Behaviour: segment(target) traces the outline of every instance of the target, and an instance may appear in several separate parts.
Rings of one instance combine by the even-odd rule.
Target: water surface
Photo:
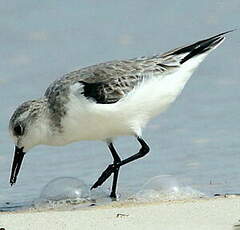
[[[10,187],[8,182],[13,149],[13,145],[8,134],[8,120],[15,108],[23,101],[39,97],[43,94],[49,83],[66,72],[85,66],[109,60],[148,55],[168,50],[222,31],[235,28],[240,19],[239,13],[240,5],[238,0],[226,1],[180,1],[174,4],[167,1],[123,1],[119,2],[79,1],[62,2],[56,1],[34,3],[30,0],[9,2],[4,0],[0,6],[1,16],[0,26],[1,30],[0,95],[1,100],[0,123],[0,206],[4,206],[8,209],[27,204],[38,197],[42,189],[51,179],[62,176],[73,176],[81,179],[90,186],[112,160],[105,144],[101,142],[81,142],[62,147],[39,146],[27,153],[16,185]],[[240,160],[239,155],[240,82],[239,71],[240,58],[239,31],[228,35],[224,44],[211,54],[194,74],[181,95],[168,111],[149,123],[144,132],[144,136],[151,148],[150,154],[144,158],[121,168],[118,193],[136,193],[148,179],[158,175],[169,174],[174,176],[180,181],[209,195],[216,193],[239,193],[240,184],[239,175]],[[115,142],[122,159],[138,151],[139,145],[133,137],[124,137]],[[103,186],[106,190],[110,187],[111,179]]]

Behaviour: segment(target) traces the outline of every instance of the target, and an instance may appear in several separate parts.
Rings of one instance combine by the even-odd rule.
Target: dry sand
[[[235,226],[240,218],[240,197],[234,197],[226,198],[220,197],[218,198],[183,201],[159,202],[139,204],[134,203],[120,203],[114,202],[109,205],[100,207],[92,207],[71,211],[50,211],[40,212],[2,213],[0,216],[0,229],[3,228],[6,230],[61,230],[65,229],[74,230],[92,230],[96,229],[101,230],[116,230],[120,229],[127,230],[174,230],[226,230],[230,229],[239,230],[240,227]]]

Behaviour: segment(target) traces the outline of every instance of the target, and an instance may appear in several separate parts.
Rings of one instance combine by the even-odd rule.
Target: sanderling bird
[[[180,94],[193,72],[203,59],[225,39],[224,34],[232,31],[228,31],[195,43],[172,50],[161,55],[124,60],[107,62],[91,66],[66,74],[61,78],[53,82],[47,89],[44,96],[39,99],[28,101],[19,106],[11,117],[9,125],[10,134],[14,140],[15,148],[10,179],[10,184],[13,185],[16,181],[21,165],[25,153],[33,147],[40,144],[57,146],[64,145],[82,140],[102,140],[106,142],[113,158],[113,163],[106,168],[91,189],[101,186],[113,173],[113,182],[110,197],[116,198],[116,189],[119,171],[120,167],[126,164],[136,160],[146,155],[150,149],[147,143],[143,140],[142,131],[149,120],[167,109],[168,107],[176,98]],[[141,146],[140,150],[135,154],[125,159],[120,158],[113,144],[113,140],[118,136],[132,136],[136,137]]]

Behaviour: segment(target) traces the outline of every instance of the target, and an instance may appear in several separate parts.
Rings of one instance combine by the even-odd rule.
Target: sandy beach
[[[140,204],[132,203],[122,203],[114,202],[109,205],[98,207],[91,207],[84,209],[69,211],[56,211],[9,213],[2,213],[0,216],[0,229],[3,228],[6,230],[41,230],[45,229],[58,230],[77,230],[82,229],[87,230],[100,229],[98,230],[123,229],[139,230],[144,229],[183,230],[223,230],[232,229],[236,230],[240,229],[240,221],[238,228],[237,224],[240,218],[240,197],[231,197],[227,198],[221,197],[216,198],[180,201],[157,202]]]

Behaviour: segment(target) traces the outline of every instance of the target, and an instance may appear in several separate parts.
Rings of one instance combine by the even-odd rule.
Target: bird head
[[[24,103],[17,108],[13,114],[10,120],[9,125],[9,131],[12,138],[15,144],[15,150],[13,159],[11,172],[10,183],[12,186],[16,182],[17,178],[24,156],[26,152],[36,145],[41,144],[43,139],[46,135],[46,129],[41,121],[45,118],[41,115],[43,114],[44,104],[45,104],[43,100],[32,100]]]

